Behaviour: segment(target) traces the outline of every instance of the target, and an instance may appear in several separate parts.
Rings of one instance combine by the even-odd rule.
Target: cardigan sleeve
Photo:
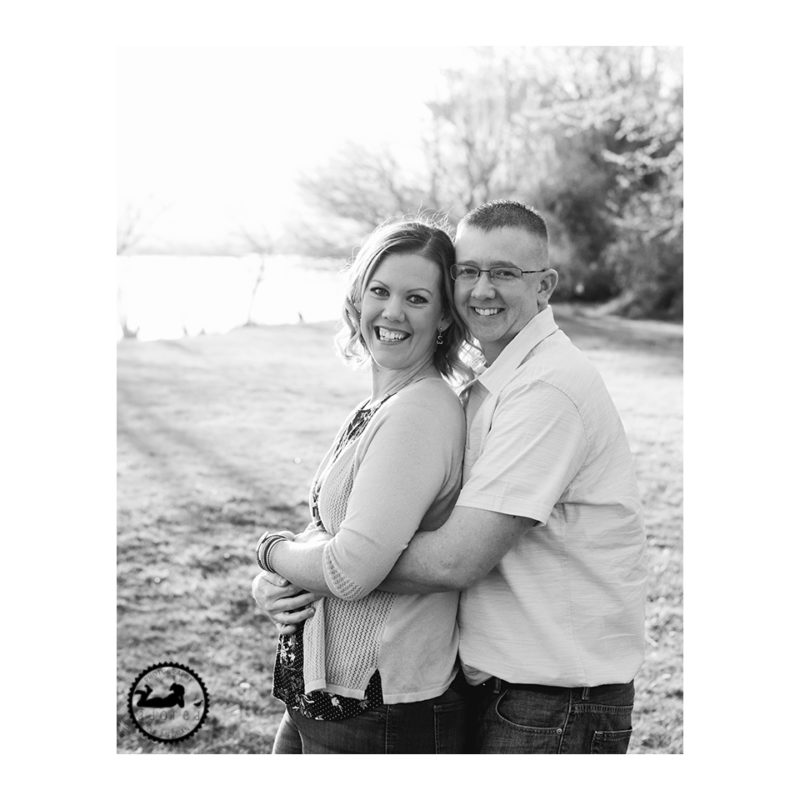
[[[445,386],[443,391],[429,397],[417,395],[410,399],[399,395],[381,410],[359,444],[360,456],[357,460],[345,517],[338,532],[325,548],[323,562],[325,580],[331,593],[345,600],[356,600],[365,596],[382,582],[404,550],[432,505],[444,497],[451,496],[453,501],[459,488],[465,424],[460,402]]]

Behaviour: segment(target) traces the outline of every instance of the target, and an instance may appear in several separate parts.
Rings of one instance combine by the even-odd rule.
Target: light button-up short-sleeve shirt
[[[476,683],[490,674],[515,683],[535,683],[556,686],[589,686],[630,681],[642,663],[644,651],[645,541],[632,457],[619,415],[597,370],[557,326],[549,306],[532,320],[477,379],[467,403],[468,434],[464,466],[464,485],[456,505],[530,518],[531,528],[488,575],[462,593],[459,610],[461,632],[460,655],[468,679]]]

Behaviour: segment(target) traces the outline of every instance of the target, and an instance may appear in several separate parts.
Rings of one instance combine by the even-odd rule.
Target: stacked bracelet
[[[290,540],[284,534],[278,533],[271,533],[267,530],[261,537],[257,545],[256,550],[257,561],[260,568],[266,571],[275,572],[271,564],[270,557],[271,551],[278,542]]]

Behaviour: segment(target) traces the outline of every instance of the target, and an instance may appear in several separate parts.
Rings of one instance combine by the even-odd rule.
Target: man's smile
[[[504,309],[495,307],[486,307],[470,306],[471,310],[477,314],[486,317],[493,316],[500,313]]]

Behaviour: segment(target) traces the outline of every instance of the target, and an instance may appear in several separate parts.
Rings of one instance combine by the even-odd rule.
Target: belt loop
[[[502,679],[495,677],[492,678],[493,684],[493,693],[499,695],[502,690],[502,686],[503,682]]]
[[[583,687],[581,698],[583,700],[588,700],[589,698],[590,691],[590,687],[586,686],[588,687]]]

